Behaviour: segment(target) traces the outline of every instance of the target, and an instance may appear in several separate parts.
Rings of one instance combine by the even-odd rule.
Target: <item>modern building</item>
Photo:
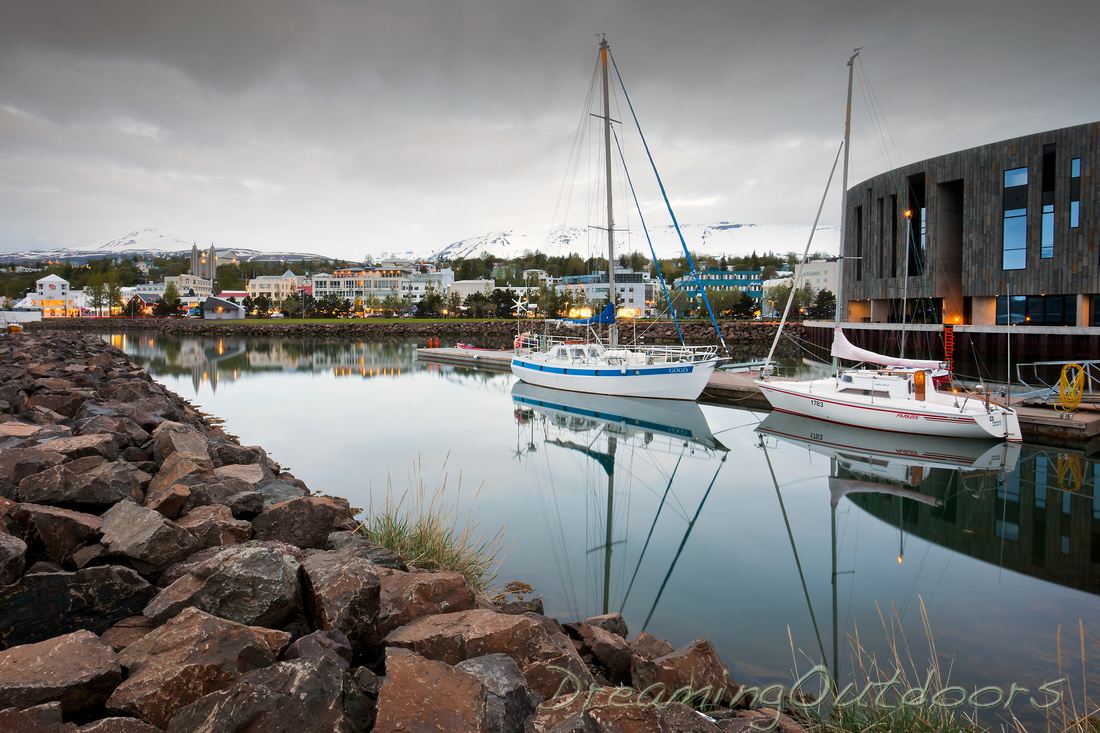
[[[996,142],[903,166],[852,186],[847,193],[843,255],[842,317],[848,321],[887,322],[913,319],[952,324],[995,325],[1100,326],[1100,180],[1100,121]]]

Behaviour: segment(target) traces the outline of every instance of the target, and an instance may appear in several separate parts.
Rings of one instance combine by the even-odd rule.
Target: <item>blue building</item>
[[[699,278],[705,291],[739,291],[744,292],[751,297],[759,300],[763,295],[763,271],[734,271],[718,269],[708,269],[699,273]],[[699,298],[699,288],[694,275],[688,274],[675,280],[673,287],[676,291],[683,292],[693,298]]]

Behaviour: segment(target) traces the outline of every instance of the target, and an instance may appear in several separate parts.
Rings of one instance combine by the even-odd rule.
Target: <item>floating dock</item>
[[[1027,402],[1012,404],[1018,413],[1024,439],[1028,442],[1077,451],[1087,455],[1100,448],[1100,405],[1084,402],[1076,412],[1058,411],[1052,403]],[[739,407],[759,411],[771,411],[770,404],[756,385],[756,374],[749,372],[733,372],[715,371],[700,398],[701,402]],[[420,361],[505,373],[511,372],[512,349],[496,350],[450,347],[417,349],[416,359]]]

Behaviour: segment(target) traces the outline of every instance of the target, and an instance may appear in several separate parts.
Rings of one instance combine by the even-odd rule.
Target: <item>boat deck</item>
[[[1080,451],[1087,455],[1100,448],[1100,405],[1083,401],[1078,411],[1067,413],[1057,410],[1052,403],[1012,404],[1018,413],[1021,428],[1025,441],[1056,447]],[[742,407],[746,409],[768,411],[772,408],[755,383],[756,373],[715,371],[700,398],[701,402]],[[417,360],[428,362],[507,373],[511,371],[512,350],[487,350],[444,347],[417,349]]]

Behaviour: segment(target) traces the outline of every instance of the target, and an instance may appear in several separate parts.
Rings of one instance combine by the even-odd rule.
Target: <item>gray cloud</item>
[[[154,3],[137,0],[5,2],[0,12],[0,250],[102,242],[148,225],[178,237],[230,247],[305,249],[353,258],[384,249],[423,250],[496,229],[541,230],[549,226],[601,31],[607,36],[682,222],[806,223],[811,221],[842,132],[845,61],[854,46],[866,46],[861,62],[889,128],[889,159],[882,156],[857,89],[853,149],[853,182],[892,166],[995,140],[1100,119],[1100,54],[1092,37],[1100,6],[1070,2],[926,2],[918,6],[850,0],[843,2],[688,0],[677,3],[624,0],[529,2],[525,0],[385,1],[243,0]],[[837,223],[833,205],[824,223]]]

